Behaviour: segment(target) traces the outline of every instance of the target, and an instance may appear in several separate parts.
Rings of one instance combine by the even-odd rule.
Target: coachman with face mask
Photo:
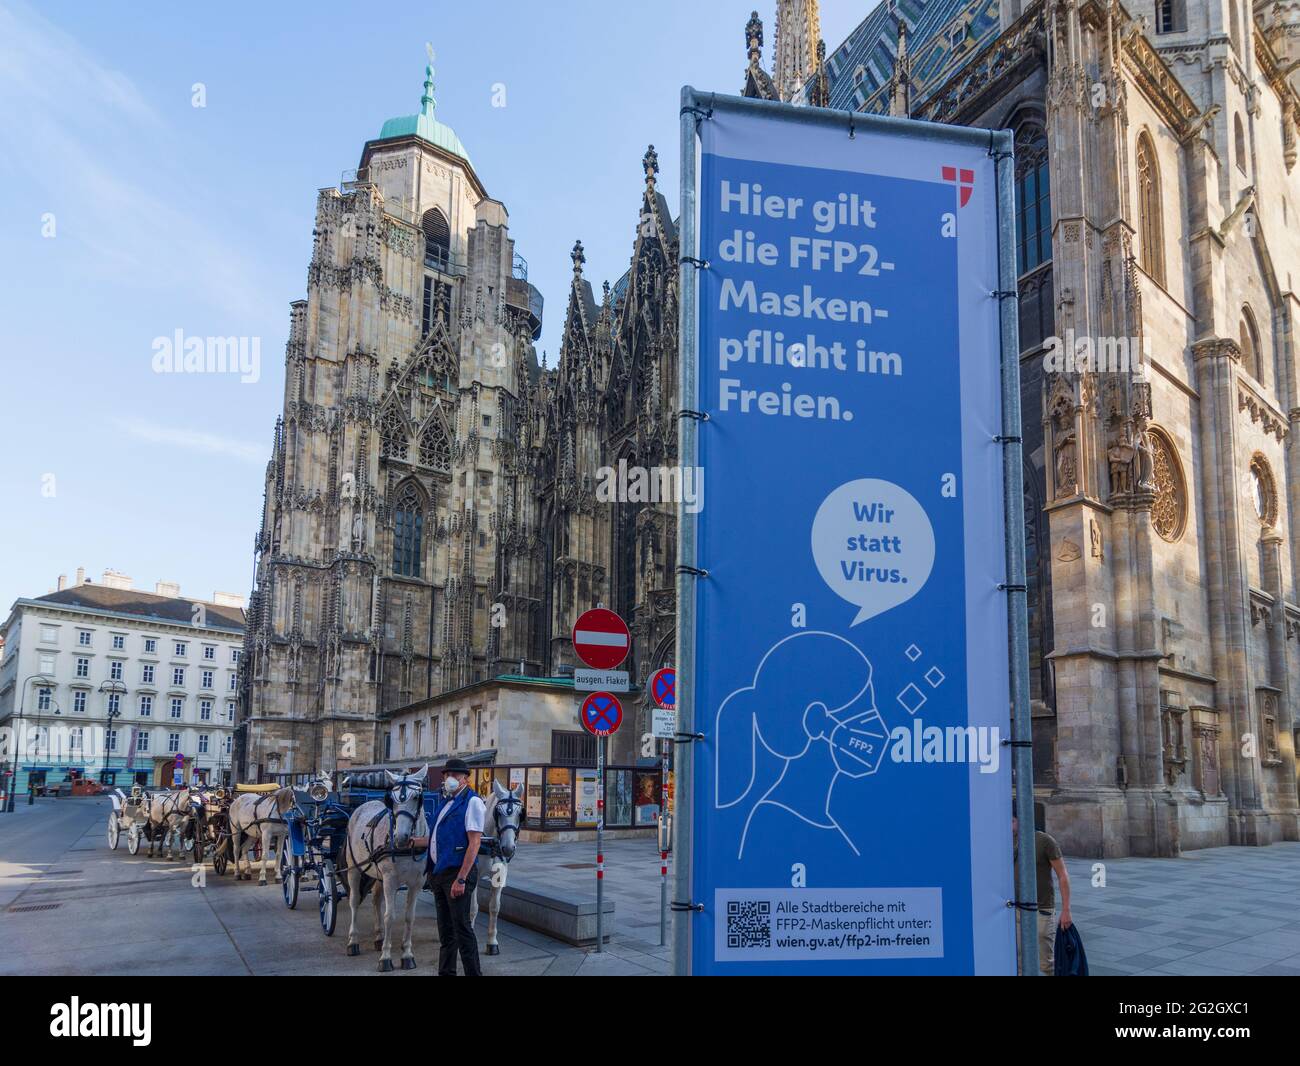
[[[477,884],[477,859],[484,828],[486,811],[484,802],[468,785],[470,770],[463,760],[451,757],[443,768],[443,788],[437,799],[426,867],[426,883],[435,895],[440,943],[439,976],[455,976],[458,952],[465,976],[481,976],[476,936],[470,920],[470,906]]]

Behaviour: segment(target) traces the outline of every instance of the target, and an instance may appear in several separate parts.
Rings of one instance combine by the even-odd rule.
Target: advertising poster
[[[709,502],[690,524],[703,577],[694,584],[692,728],[708,739],[693,745],[691,897],[706,908],[691,920],[690,967],[693,973],[957,974],[1014,972],[1011,812],[1010,713],[1001,425],[1001,352],[996,165],[987,133],[948,140],[922,123],[867,123],[850,134],[846,123],[805,122],[785,108],[716,109],[700,123],[695,192],[698,228],[697,323],[698,456]]]
[[[595,827],[597,820],[598,777],[595,769],[579,769],[575,771],[577,781],[575,823],[576,827]]]

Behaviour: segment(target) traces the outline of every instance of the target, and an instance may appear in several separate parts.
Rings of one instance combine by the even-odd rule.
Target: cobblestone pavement
[[[375,974],[376,955],[369,946],[372,912],[368,903],[359,916],[364,954],[351,959],[344,954],[347,912],[344,907],[333,939],[320,933],[314,892],[305,890],[297,911],[286,910],[280,888],[208,875],[206,887],[193,888],[188,863],[174,863],[108,850],[105,829],[110,804],[106,798],[42,800],[0,818],[0,974]],[[1094,975],[1149,974],[1188,975],[1225,974],[1300,975],[1300,915],[1292,910],[1300,877],[1300,842],[1262,848],[1226,848],[1192,852],[1179,859],[1110,859],[1104,863],[1105,886],[1093,886],[1095,860],[1067,858],[1074,891],[1073,908]],[[649,839],[607,841],[607,891],[617,907],[614,938],[602,954],[502,922],[499,957],[483,957],[484,974],[575,975],[647,975],[668,973],[668,949],[659,942],[659,863]],[[594,895],[594,844],[523,844],[511,866],[511,877]],[[420,969],[386,975],[391,979],[435,974],[438,943],[431,895],[422,892],[416,911],[415,951]],[[482,944],[487,919],[480,916],[478,928]]]
[[[209,865],[205,887],[192,887],[189,863],[129,856],[124,839],[116,852],[110,851],[106,836],[108,798],[45,799],[0,816],[0,937],[6,949],[0,956],[0,974],[372,974],[378,961],[369,934],[374,913],[368,901],[358,914],[364,954],[350,958],[344,954],[349,911],[341,907],[336,934],[327,939],[320,928],[314,890],[305,887],[297,910],[289,911],[273,878],[267,887],[214,876]],[[668,972],[668,948],[658,946],[659,863],[653,840],[608,841],[606,890],[615,903],[616,933],[604,952],[574,947],[502,921],[499,932],[500,956],[482,958],[484,974],[645,975]],[[594,844],[522,845],[511,867],[512,876],[594,891]],[[422,892],[416,910],[414,949],[419,969],[385,975],[390,978],[436,974],[438,942],[432,895]],[[478,921],[480,947],[485,942],[486,916]]]
[[[1100,860],[1066,858],[1073,891],[1072,910],[1094,975],[1158,974],[1173,975],[1300,975],[1300,912],[1294,910],[1300,878],[1300,842],[1285,842],[1262,848],[1228,847],[1187,852],[1179,859],[1129,858],[1104,860],[1105,887],[1093,887],[1094,867]]]

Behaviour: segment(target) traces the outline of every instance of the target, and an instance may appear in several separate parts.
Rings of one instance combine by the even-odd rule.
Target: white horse
[[[282,846],[286,831],[285,813],[293,806],[293,791],[291,787],[284,787],[270,793],[240,793],[231,804],[228,812],[231,848],[236,880],[252,879],[252,866],[245,854],[252,843],[257,843],[261,851],[261,867],[259,886],[268,884],[267,873],[278,846]],[[275,880],[280,881],[278,869]]]
[[[380,951],[379,972],[392,971],[392,926],[399,884],[407,888],[400,968],[407,970],[417,968],[412,948],[412,931],[415,902],[423,880],[426,849],[413,847],[411,838],[428,836],[423,800],[427,766],[415,773],[399,775],[386,771],[389,787],[385,799],[366,801],[350,815],[347,834],[347,868],[350,921],[347,942],[347,955],[360,955],[356,918],[365,885],[373,894],[375,918],[375,947]]]
[[[194,804],[201,802],[193,790],[183,788],[178,790],[149,793],[147,797],[147,809],[150,828],[150,858],[155,855],[155,846],[160,854],[165,851],[170,841],[172,859],[184,859],[183,842],[185,830],[196,815]]]
[[[488,923],[485,954],[492,956],[499,955],[497,924],[502,895],[507,881],[508,865],[515,853],[524,812],[521,784],[508,791],[494,779],[492,792],[485,805],[485,835],[494,838],[491,847],[483,846],[479,852],[480,884],[484,883],[485,865],[487,881],[491,892],[488,907]],[[470,926],[474,925],[479,909],[478,893],[476,888],[470,904]]]

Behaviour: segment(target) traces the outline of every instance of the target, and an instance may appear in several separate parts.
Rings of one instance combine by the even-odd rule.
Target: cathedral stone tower
[[[541,301],[510,238],[506,208],[488,196],[458,137],[436,118],[431,64],[418,113],[385,122],[378,138],[365,144],[357,172],[319,194],[306,299],[292,303],[283,410],[267,470],[248,627],[236,764],[247,777],[376,760],[376,713],[499,673],[500,664],[536,660],[540,570],[535,520],[532,449],[538,371],[532,341],[541,331]]]
[[[774,52],[775,50],[773,80],[781,100],[802,102],[804,86],[814,74],[817,62],[817,45],[820,38],[818,0],[778,0]]]

